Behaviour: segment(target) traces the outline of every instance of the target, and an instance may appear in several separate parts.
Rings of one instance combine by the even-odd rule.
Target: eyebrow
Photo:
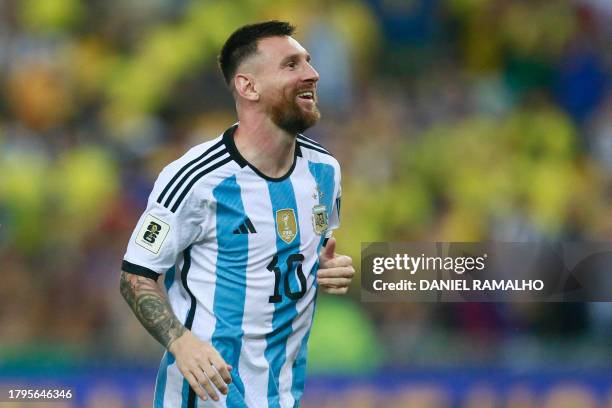
[[[304,54],[298,53],[294,53],[296,54],[292,54],[282,59],[280,65],[283,65],[287,63],[288,62],[297,60]],[[307,62],[311,62],[311,58],[310,54],[306,53],[305,56]]]

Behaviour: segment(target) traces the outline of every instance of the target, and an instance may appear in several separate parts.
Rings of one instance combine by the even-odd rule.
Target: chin
[[[319,121],[321,116],[320,112],[316,106],[314,106],[311,110],[306,112],[301,118],[304,125],[304,130],[305,130],[313,126]]]
[[[289,118],[276,124],[279,125],[278,126],[289,133],[294,134],[302,133],[309,128],[315,125],[318,121],[320,115],[316,115],[310,118],[300,117],[302,118]]]
[[[270,106],[269,113],[273,122],[280,128],[291,134],[296,134],[301,133],[313,126],[319,121],[321,115],[316,104],[308,108],[307,109],[294,101],[282,104],[275,104]]]

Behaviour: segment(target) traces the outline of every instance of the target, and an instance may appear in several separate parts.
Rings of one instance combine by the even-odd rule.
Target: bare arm
[[[211,384],[214,384],[225,395],[228,391],[226,384],[231,383],[231,377],[229,373],[231,366],[227,365],[217,351],[208,343],[201,341],[180,322],[172,310],[165,294],[153,279],[148,278],[122,271],[120,281],[120,290],[122,295],[131,308],[138,319],[150,334],[175,356],[178,367],[193,389],[203,400],[207,399],[205,391],[215,400],[219,399]]]
[[[174,314],[169,304],[165,295],[154,280],[144,277],[122,271],[120,282],[120,289],[122,295],[133,311],[135,315],[148,332],[159,342],[166,348],[167,348],[187,330]]]

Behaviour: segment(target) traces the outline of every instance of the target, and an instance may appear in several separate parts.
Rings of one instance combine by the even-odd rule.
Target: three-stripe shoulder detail
[[[323,154],[325,154],[333,157],[333,155],[320,144],[315,141],[300,134],[298,134],[297,137],[297,145],[301,147],[313,150]]]
[[[207,174],[220,167],[228,163],[232,160],[222,139],[209,148],[202,154],[187,163],[179,170],[174,175],[164,188],[157,199],[157,203],[161,204],[172,212],[176,211],[195,183]]]

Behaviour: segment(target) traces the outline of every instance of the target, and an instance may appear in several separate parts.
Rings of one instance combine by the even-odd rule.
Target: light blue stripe
[[[309,327],[307,332],[303,338],[295,361],[292,368],[292,385],[291,392],[294,399],[294,406],[295,408],[299,407],[299,402],[303,394],[305,384],[305,380],[307,364],[307,353],[308,349],[307,345],[313,324],[316,307],[316,298],[317,294],[315,294],[314,304]]]
[[[227,408],[246,407],[244,400],[244,386],[239,376],[239,360],[243,335],[242,324],[246,292],[246,271],[248,259],[248,234],[233,234],[233,231],[243,223],[246,216],[241,196],[241,190],[234,175],[221,182],[213,191],[213,195],[217,203],[216,228],[218,247],[216,269],[216,282],[213,306],[213,311],[216,318],[216,323],[212,338],[212,343],[227,363],[233,366],[231,373],[232,378],[226,402]]]
[[[279,382],[281,369],[286,359],[286,347],[287,341],[292,332],[292,323],[297,314],[296,305],[297,300],[290,299],[285,293],[285,275],[289,274],[290,287],[296,292],[299,288],[299,282],[294,271],[297,266],[294,262],[292,270],[287,269],[287,258],[292,254],[298,254],[300,249],[299,217],[294,190],[289,178],[279,182],[267,182],[273,210],[272,217],[276,220],[277,211],[285,209],[293,209],[297,227],[296,236],[289,244],[284,241],[276,233],[276,247],[278,259],[277,265],[281,271],[281,279],[279,287],[282,301],[274,304],[275,308],[272,321],[272,331],[266,336],[267,344],[265,352],[265,356],[269,364],[268,395],[268,402],[269,408],[280,408],[279,390],[280,386]]]
[[[175,360],[174,356],[170,352],[166,351],[161,361],[156,382],[155,394],[154,401],[154,408],[164,408],[164,400],[167,378],[167,370],[170,365],[174,364]]]
[[[333,166],[322,163],[314,163],[309,161],[309,169],[317,185],[319,192],[319,205],[325,205],[328,217],[328,223],[331,218],[333,210],[333,206],[335,186],[335,171]],[[321,237],[318,247],[318,253],[320,253],[325,237],[325,233]],[[317,273],[318,268],[318,259],[311,272]],[[316,280],[315,281],[315,285],[317,285]]]
[[[167,292],[169,290],[174,282],[175,278],[175,273],[176,269],[173,265],[166,273],[164,279],[164,284]]]
[[[190,386],[187,380],[185,379],[183,380],[182,393],[182,401],[181,408],[188,408],[188,398],[189,394]],[[196,401],[196,407],[197,405],[197,399]],[[200,397],[195,397],[198,398]]]
[[[309,162],[309,169],[318,186],[319,192],[319,204],[327,207],[328,220],[330,218],[333,210],[333,198],[335,187],[335,171],[333,166],[326,164]],[[303,393],[305,382],[307,354],[307,344],[314,319],[314,315],[316,304],[316,294],[315,296],[315,304],[312,314],[309,328],[301,343],[300,348],[292,369],[292,386],[291,391],[295,401],[296,408]],[[325,237],[322,234],[318,247],[317,253],[320,252]],[[316,273],[319,265],[317,260],[314,265],[311,273]]]
[[[328,164],[320,163],[314,163],[309,161],[309,169],[317,184],[320,193],[319,196],[319,205],[325,205],[327,209],[328,219],[330,219],[332,214],[333,208],[335,184],[335,172],[334,167]]]

